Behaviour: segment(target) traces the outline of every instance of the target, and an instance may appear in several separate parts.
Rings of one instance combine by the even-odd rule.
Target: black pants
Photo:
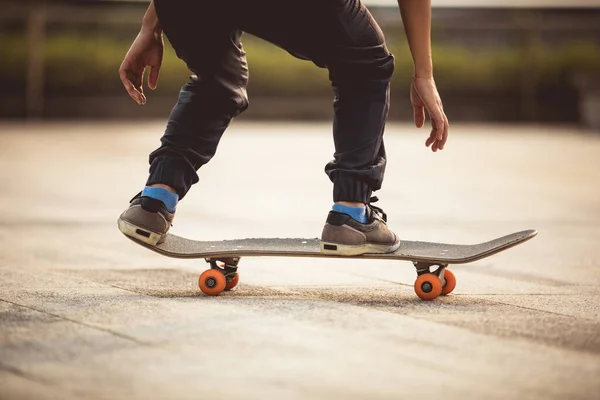
[[[231,120],[248,107],[247,91],[248,69],[241,41],[242,32],[247,32],[281,47],[297,57],[309,60],[328,70],[334,94],[334,111],[333,132],[335,148],[334,158],[324,169],[334,184],[333,201],[368,202],[372,192],[381,188],[386,163],[383,136],[389,105],[389,87],[395,59],[385,46],[383,33],[371,15],[359,0],[154,0],[161,26],[176,52],[194,74],[181,90],[178,101],[171,113],[160,147],[150,154],[150,175],[146,185],[161,183],[174,187],[181,199],[198,179],[196,171],[213,157],[221,137]]]

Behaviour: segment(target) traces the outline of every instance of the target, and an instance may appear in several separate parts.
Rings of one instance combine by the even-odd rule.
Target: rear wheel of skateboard
[[[421,275],[415,280],[414,289],[418,297],[424,300],[432,300],[438,297],[442,292],[442,284],[440,279],[436,275],[428,273]]]
[[[232,290],[238,283],[239,279],[239,275],[240,274],[236,273],[231,280],[227,281],[226,284],[225,291],[227,291]]]
[[[454,289],[456,285],[456,280],[455,276],[450,270],[446,269],[444,271],[444,278],[446,282],[443,287],[442,290],[442,295],[446,295],[452,292]]]
[[[199,287],[203,293],[210,296],[214,296],[218,295],[225,290],[227,282],[225,277],[222,272],[217,270],[211,269],[205,271],[200,275],[199,280]]]

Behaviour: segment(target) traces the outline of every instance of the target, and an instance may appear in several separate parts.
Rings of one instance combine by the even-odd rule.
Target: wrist
[[[433,67],[431,63],[427,64],[421,65],[415,63],[414,68],[414,72],[413,76],[416,78],[433,78]]]
[[[159,23],[157,19],[148,18],[144,18],[142,22],[141,30],[147,32],[151,32],[156,35],[160,35],[162,34],[162,30]]]
[[[142,25],[140,32],[141,35],[146,35],[151,36],[156,40],[162,40],[162,29],[157,25]]]

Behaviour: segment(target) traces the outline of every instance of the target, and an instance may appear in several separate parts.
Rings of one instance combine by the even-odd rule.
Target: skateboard
[[[163,242],[155,246],[147,245],[128,236],[131,240],[165,256],[176,258],[203,258],[211,267],[199,276],[199,288],[205,295],[214,296],[233,289],[239,282],[238,267],[241,257],[301,257],[340,258],[411,261],[416,269],[417,277],[414,286],[415,293],[423,300],[433,300],[439,296],[451,293],[456,285],[456,279],[453,273],[447,269],[448,265],[470,263],[490,256],[527,241],[537,235],[537,230],[523,230],[482,243],[466,245],[403,240],[395,252],[384,254],[368,254],[353,256],[334,255],[321,253],[319,238],[255,238],[215,241],[200,241],[187,239],[173,234],[167,234]]]

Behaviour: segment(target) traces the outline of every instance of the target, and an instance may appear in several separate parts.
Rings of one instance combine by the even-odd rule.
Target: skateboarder
[[[156,89],[163,55],[163,31],[179,56],[194,74],[180,91],[178,101],[172,111],[159,148],[150,154],[149,176],[143,190],[135,196],[118,220],[119,229],[126,235],[150,245],[156,245],[163,240],[172,223],[177,204],[198,180],[196,171],[214,156],[219,140],[231,121],[248,107],[247,93],[248,69],[241,41],[242,32],[246,32],[277,45],[297,57],[308,60],[328,71],[334,95],[333,133],[335,148],[334,158],[324,168],[333,184],[333,204],[321,235],[322,251],[342,255],[391,252],[399,247],[399,238],[387,226],[386,213],[373,205],[372,192],[381,188],[386,164],[383,136],[389,105],[389,89],[394,67],[394,57],[387,49],[382,31],[365,6],[358,0],[152,0],[143,19],[141,29],[124,59],[119,71],[122,82],[130,96],[141,106],[147,101],[143,88],[144,69],[149,66],[148,87]],[[425,144],[435,151],[443,149],[448,135],[448,121],[434,82],[430,42],[431,8],[429,0],[398,0],[399,6],[414,64],[410,93],[416,127],[422,127],[425,121],[424,108],[428,111],[433,126]]]

